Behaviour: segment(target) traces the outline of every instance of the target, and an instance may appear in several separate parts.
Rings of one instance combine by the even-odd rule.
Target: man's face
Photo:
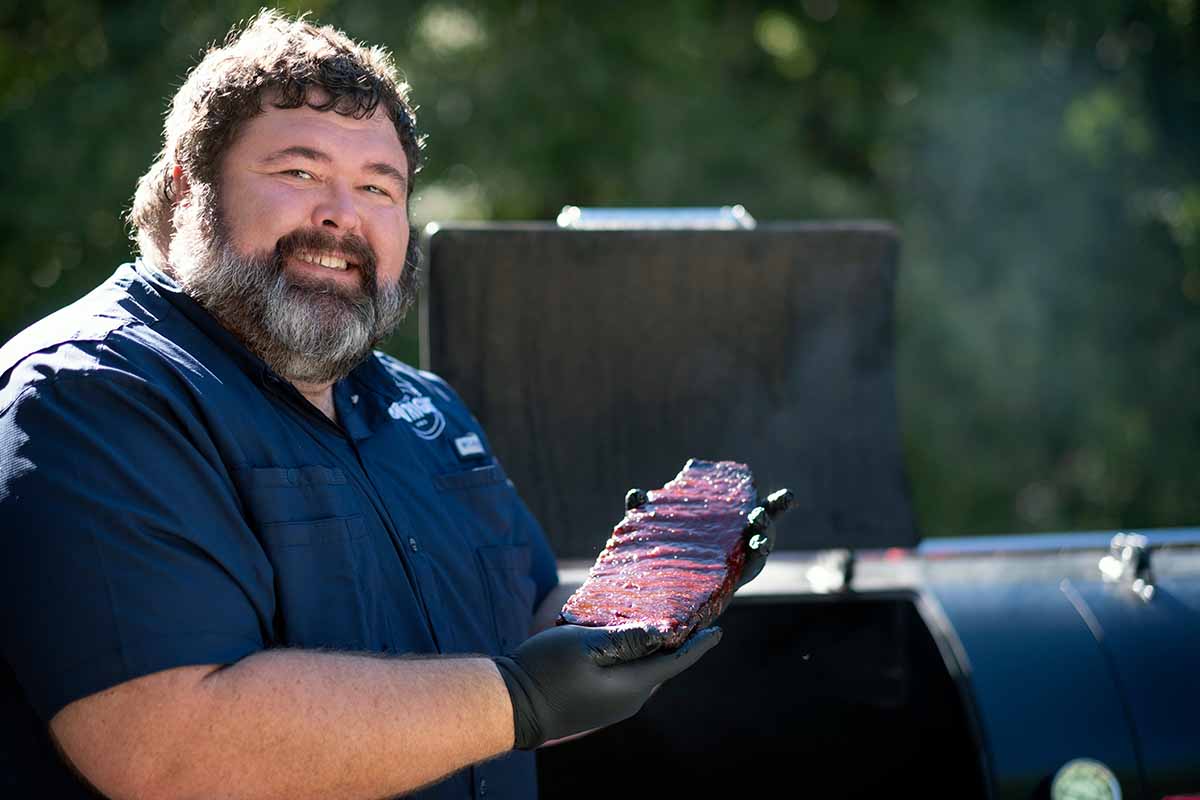
[[[394,125],[382,111],[362,120],[308,108],[278,109],[266,101],[263,113],[247,122],[223,156],[217,187],[193,186],[177,210],[170,260],[185,289],[287,379],[316,385],[342,377],[400,320],[415,294],[414,266],[404,264],[410,235],[407,214],[407,161]]]

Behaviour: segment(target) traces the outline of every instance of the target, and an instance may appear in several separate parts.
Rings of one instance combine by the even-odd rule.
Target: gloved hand
[[[642,628],[594,628],[564,624],[532,636],[506,657],[494,659],[509,691],[514,711],[515,748],[530,751],[549,739],[557,739],[619,722],[637,713],[658,685],[691,666],[721,639],[721,629],[713,627],[698,631],[674,651],[657,654],[662,638]]]
[[[774,541],[770,531],[771,522],[791,506],[795,497],[790,490],[782,489],[772,493],[749,514],[746,532],[748,548],[746,562],[736,588],[740,588],[758,575],[762,570],[773,547]]]

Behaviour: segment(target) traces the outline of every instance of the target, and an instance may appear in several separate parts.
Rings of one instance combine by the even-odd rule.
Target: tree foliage
[[[899,317],[899,389],[910,476],[925,534],[1161,526],[1200,523],[1200,80],[1200,21],[1195,0],[1101,0],[1049,3],[822,0],[728,3],[681,0],[660,3],[442,2],[345,3],[318,0],[305,9],[361,38],[389,45],[411,83],[430,142],[414,210],[418,223],[433,219],[552,219],[563,205],[744,205],[760,220],[878,217],[896,221],[904,239]],[[157,151],[164,103],[209,43],[258,8],[253,2],[43,0],[0,11],[0,140],[5,146],[0,221],[0,339],[90,289],[129,254],[121,220],[136,179]],[[404,357],[416,356],[411,324],[389,344]]]

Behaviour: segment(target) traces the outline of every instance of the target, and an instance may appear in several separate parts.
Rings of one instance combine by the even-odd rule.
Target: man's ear
[[[173,166],[171,174],[172,194],[175,205],[187,202],[190,198],[190,192],[191,184],[181,166],[177,164]]]

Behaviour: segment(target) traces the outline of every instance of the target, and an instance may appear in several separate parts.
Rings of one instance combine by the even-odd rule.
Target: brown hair
[[[310,107],[358,118],[370,116],[381,106],[394,124],[408,161],[410,196],[424,140],[417,131],[407,83],[400,79],[389,53],[384,48],[362,46],[331,26],[317,26],[300,17],[292,19],[277,11],[264,9],[240,29],[235,25],[220,46],[213,46],[192,70],[172,100],[164,125],[163,148],[147,172],[140,178],[127,219],[140,250],[165,267],[175,199],[172,178],[173,167],[180,165],[191,181],[215,186],[221,157],[245,122],[262,112],[263,99],[269,92],[273,106],[284,108]]]

